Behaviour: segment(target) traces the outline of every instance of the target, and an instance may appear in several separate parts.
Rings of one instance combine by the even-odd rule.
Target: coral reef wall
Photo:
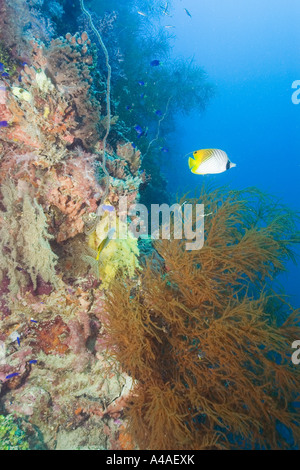
[[[118,440],[125,430],[120,417],[133,380],[114,365],[103,345],[104,330],[102,324],[104,291],[120,269],[127,275],[134,275],[139,251],[136,240],[113,241],[110,251],[97,258],[97,247],[101,242],[101,234],[94,245],[90,243],[91,237],[95,240],[98,218],[96,212],[101,201],[117,213],[117,204],[121,196],[127,196],[132,203],[137,200],[143,177],[140,173],[141,153],[119,133],[114,133],[114,145],[107,142],[106,151],[109,185],[106,197],[103,201],[107,180],[102,168],[103,138],[106,131],[105,96],[94,87],[95,73],[105,81],[105,71],[96,71],[97,49],[91,42],[86,32],[54,38],[55,27],[39,11],[37,2],[1,0],[0,41],[0,247],[1,254],[0,273],[1,308],[0,315],[0,406],[2,413],[26,419],[43,437],[44,445],[49,448],[121,448],[123,444]],[[112,127],[117,120],[112,117]]]

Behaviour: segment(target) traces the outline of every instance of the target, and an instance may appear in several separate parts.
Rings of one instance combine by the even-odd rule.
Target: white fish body
[[[227,154],[223,151],[218,149],[203,149],[193,153],[193,158],[189,158],[189,166],[192,172],[196,174],[202,175],[209,174],[218,174],[226,171],[236,166],[236,164],[232,163],[229,159]]]

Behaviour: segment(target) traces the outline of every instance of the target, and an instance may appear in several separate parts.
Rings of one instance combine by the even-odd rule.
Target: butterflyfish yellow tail
[[[195,168],[197,164],[196,160],[192,159],[194,158],[189,157],[188,164],[189,162],[189,167],[193,173],[195,170]]]
[[[188,164],[189,164],[189,168],[192,169],[196,162],[193,158],[189,157]]]

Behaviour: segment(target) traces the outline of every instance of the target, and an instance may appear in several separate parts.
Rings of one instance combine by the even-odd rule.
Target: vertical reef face
[[[0,283],[1,299],[0,324],[0,414],[26,419],[28,433],[40,432],[47,448],[121,448],[127,440],[122,441],[121,416],[126,397],[132,386],[132,379],[114,364],[103,346],[103,293],[120,268],[125,275],[134,274],[139,252],[137,240],[113,241],[113,248],[97,261],[97,247],[101,242],[101,234],[95,235],[97,227],[96,213],[101,200],[116,211],[120,196],[127,196],[130,202],[136,202],[143,178],[140,174],[141,154],[119,132],[114,132],[114,144],[106,143],[106,157],[109,176],[108,193],[103,201],[107,180],[101,166],[103,155],[103,140],[106,130],[106,110],[104,94],[95,91],[94,82],[95,73],[105,81],[105,71],[96,71],[97,53],[86,32],[53,39],[54,30],[35,7],[35,1],[1,1],[0,50],[0,253]],[[112,128],[118,119],[112,115]]]

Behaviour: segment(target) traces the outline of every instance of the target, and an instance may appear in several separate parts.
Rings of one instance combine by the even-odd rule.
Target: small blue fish
[[[23,76],[19,75],[18,80],[20,82],[22,82],[22,77]]]
[[[33,323],[38,323],[38,322],[32,319],[30,321]]]
[[[102,205],[101,208],[102,206],[102,210],[109,212],[114,212],[115,210],[115,208],[113,206],[109,205]]]
[[[111,213],[115,211],[115,210],[114,206],[110,205],[103,204],[99,206],[97,210],[97,215],[103,216],[102,215],[106,212],[107,212]]]
[[[4,72],[4,64],[0,62],[0,72]]]
[[[131,105],[127,105],[126,107],[126,111],[127,110],[129,111],[133,109]]]
[[[141,100],[142,99],[145,97],[145,93],[142,93],[140,96]]]
[[[139,83],[138,84],[141,86],[145,86],[145,82],[141,80],[137,82]]]
[[[0,128],[3,127],[8,127],[8,122],[6,121],[0,121]]]
[[[164,147],[160,150],[164,153],[168,153],[169,151],[169,149],[165,147]]]
[[[135,150],[136,146],[134,143],[133,144],[132,142],[132,146]]]
[[[8,375],[7,374],[6,379],[11,379],[12,378],[21,375],[18,373],[13,373]]]
[[[3,72],[5,73],[2,73],[2,77],[7,78],[5,77],[9,77],[9,74],[7,72]]]
[[[187,15],[191,18],[192,18],[192,16],[189,11],[185,8],[184,9]]]
[[[163,114],[161,110],[157,110],[156,112],[155,110],[155,114],[158,116],[162,116]]]
[[[30,359],[29,364],[37,364],[37,360],[31,360]]]
[[[23,62],[21,65],[24,67],[29,64],[26,63],[28,62]]]
[[[163,12],[166,16],[170,16],[169,12],[168,14],[169,5],[167,1],[165,7],[161,6],[160,7],[163,11]]]
[[[160,61],[158,60],[154,60],[150,62],[150,65],[153,67],[159,66],[160,65]]]
[[[17,342],[20,347],[20,339],[21,338],[17,337]]]
[[[142,129],[139,125],[135,126],[134,128],[139,136],[143,135],[144,131]]]

